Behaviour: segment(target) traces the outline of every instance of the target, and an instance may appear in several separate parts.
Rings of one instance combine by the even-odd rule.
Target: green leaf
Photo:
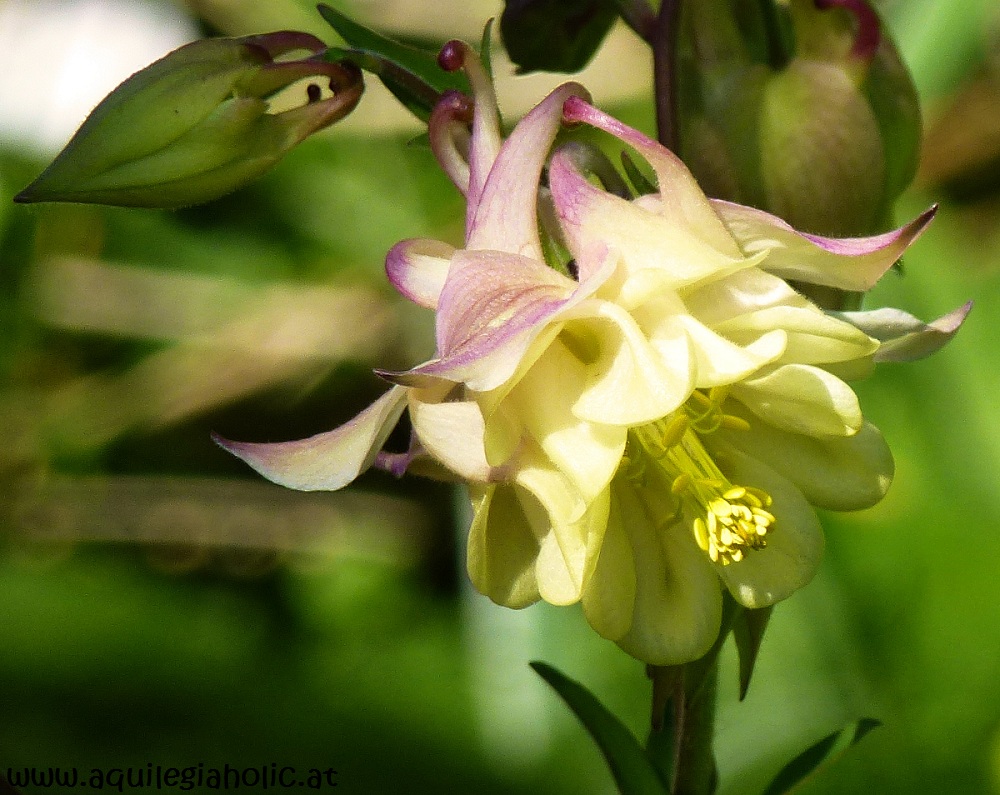
[[[389,38],[353,21],[340,12],[325,4],[320,4],[317,8],[323,17],[346,42],[350,48],[330,48],[327,57],[334,60],[351,60],[364,70],[376,75],[402,104],[423,121],[427,121],[441,94],[448,90],[457,90],[467,94],[472,94],[467,79],[463,72],[446,72],[437,64],[437,53],[410,46]]]
[[[511,59],[518,67],[518,72],[546,71],[570,73],[580,71],[591,59],[607,34],[618,15],[614,0],[577,0],[571,3],[564,0],[506,0],[500,23],[503,40]]]
[[[622,795],[668,795],[668,790],[637,740],[625,726],[585,688],[577,682],[566,677],[556,669],[542,662],[530,662],[531,666],[560,696],[574,712],[595,741],[607,760],[613,776]]]
[[[781,795],[792,792],[810,776],[824,763],[830,763],[839,757],[875,728],[881,725],[880,721],[870,718],[864,718],[850,724],[842,730],[829,735],[808,748],[790,762],[782,769],[762,795]]]

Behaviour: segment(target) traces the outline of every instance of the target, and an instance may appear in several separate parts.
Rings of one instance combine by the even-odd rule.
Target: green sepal
[[[876,718],[862,718],[849,724],[843,729],[827,736],[805,750],[786,765],[778,774],[762,795],[783,795],[794,791],[823,764],[832,762],[861,740],[872,730],[882,725]]]
[[[509,55],[521,74],[539,71],[571,73],[580,71],[591,59],[609,31],[618,15],[615,0],[586,0],[574,2],[563,0],[506,0],[500,23],[502,37]]]
[[[756,661],[766,628],[773,609],[773,606],[754,610],[742,609],[734,619],[732,630],[739,658],[739,696],[740,702],[745,698]]]
[[[570,679],[554,668],[542,662],[530,662],[531,666],[559,695],[573,711],[590,734],[607,760],[613,777],[622,795],[668,795],[668,788],[661,779],[640,744],[632,734],[598,699],[579,683]]]
[[[436,52],[421,49],[396,41],[355,22],[340,12],[325,4],[320,4],[317,8],[324,19],[348,44],[349,48],[330,48],[327,55],[330,60],[350,60],[362,69],[375,75],[406,108],[425,123],[440,97],[446,90],[456,90],[471,95],[471,88],[463,71],[446,72],[438,65]]]

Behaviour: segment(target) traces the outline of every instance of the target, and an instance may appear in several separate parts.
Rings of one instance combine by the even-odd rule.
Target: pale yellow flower
[[[468,545],[468,569],[475,587],[500,604],[519,608],[541,599],[562,605],[580,602],[592,627],[640,660],[659,665],[683,663],[705,653],[718,636],[724,589],[748,609],[771,606],[811,580],[820,561],[824,539],[812,505],[844,511],[872,505],[884,495],[893,475],[892,457],[880,433],[865,420],[847,379],[865,374],[884,349],[897,359],[939,347],[958,329],[967,307],[929,326],[901,313],[832,316],[802,297],[784,278],[854,291],[869,289],[927,224],[932,213],[881,237],[840,241],[800,234],[770,214],[707,199],[682,163],[666,149],[589,105],[582,87],[569,83],[550,94],[502,141],[490,81],[467,62],[476,94],[471,143],[464,138],[468,101],[448,94],[431,119],[431,139],[439,160],[468,199],[466,242],[461,249],[433,240],[404,240],[389,253],[386,269],[400,292],[437,313],[437,355],[405,373],[382,373],[397,385],[351,424],[311,439],[274,445],[224,444],[275,481],[299,488],[340,488],[373,462],[398,472],[417,462],[434,461],[469,483],[475,513]],[[563,120],[590,125],[619,139],[647,162],[657,178],[658,192],[634,198],[613,194],[591,180],[575,147],[550,150]],[[415,439],[407,454],[379,453],[389,431],[408,405]],[[549,246],[540,237],[540,209],[550,222]]]

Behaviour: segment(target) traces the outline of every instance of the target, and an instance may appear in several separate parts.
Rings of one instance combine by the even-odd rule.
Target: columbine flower
[[[466,46],[452,43],[441,56],[448,69],[465,65],[476,94],[474,107],[460,95],[446,95],[430,120],[430,139],[440,162],[467,199],[466,241],[461,249],[433,240],[404,240],[386,258],[389,277],[402,294],[436,312],[436,358],[403,373],[381,373],[396,386],[357,418],[339,429],[297,442],[258,445],[223,441],[223,445],[275,482],[301,489],[339,489],[373,463],[396,472],[432,461],[469,482],[475,514],[469,540],[468,569],[475,587],[500,604],[520,608],[541,598],[558,605],[581,601],[591,626],[638,658],[660,666],[697,659],[718,636],[724,587],[746,608],[768,607],[811,579],[821,556],[823,537],[811,505],[846,511],[872,505],[884,495],[892,476],[892,457],[880,433],[863,419],[856,396],[843,379],[865,374],[884,349],[897,359],[939,348],[962,323],[967,306],[928,326],[903,313],[827,315],[788,285],[783,278],[855,291],[868,290],[930,221],[932,211],[887,236],[841,241],[802,235],[767,213],[707,199],[682,163],[663,147],[591,106],[582,87],[569,83],[551,93],[502,141],[492,86]],[[634,198],[614,195],[591,181],[578,146],[550,150],[563,120],[602,129],[636,151],[654,171],[659,192]],[[387,435],[408,406],[414,439],[404,455],[380,452]]]

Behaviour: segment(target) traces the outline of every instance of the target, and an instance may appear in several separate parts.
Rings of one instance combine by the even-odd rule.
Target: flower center
[[[770,495],[759,489],[730,483],[702,443],[700,436],[714,431],[721,427],[746,428],[745,420],[722,412],[725,389],[715,388],[707,394],[696,390],[682,409],[663,419],[632,429],[632,437],[647,459],[652,459],[670,483],[670,490],[693,518],[692,529],[696,542],[712,561],[725,565],[742,561],[749,551],[763,548],[776,520],[768,510],[772,501]]]

